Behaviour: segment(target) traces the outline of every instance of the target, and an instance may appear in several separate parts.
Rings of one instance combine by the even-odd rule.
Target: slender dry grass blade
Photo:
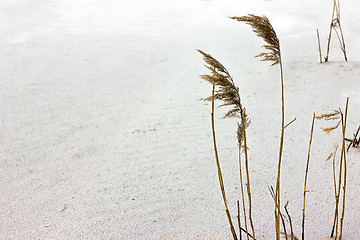
[[[310,157],[310,153],[312,141],[314,126],[315,117],[315,113],[313,113],[312,123],[310,137],[308,150],[306,166],[305,175],[304,185],[303,196],[303,200],[302,219],[302,240],[306,239],[305,238],[304,236],[305,234],[305,211],[306,197],[307,189],[306,191],[307,183],[307,179],[309,167]]]

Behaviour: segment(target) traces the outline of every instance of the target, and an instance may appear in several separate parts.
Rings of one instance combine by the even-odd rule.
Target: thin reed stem
[[[242,235],[241,231],[242,227],[241,227],[240,212],[240,207],[239,200],[237,200],[237,216],[239,231],[239,239],[242,240]]]
[[[246,232],[246,230],[242,228],[241,227],[241,231],[243,231],[246,235],[255,240],[256,240],[250,233]]]
[[[336,0],[334,0],[334,4],[332,14],[330,28],[328,40],[327,50],[327,54],[325,58],[325,62],[328,62],[328,59],[330,48],[331,35],[333,26],[333,22],[336,6]]]
[[[305,219],[305,211],[306,197],[307,189],[306,191],[307,181],[308,171],[309,167],[310,155],[311,146],[313,134],[314,125],[315,117],[315,113],[313,113],[312,123],[310,137],[308,150],[306,167],[304,184],[303,197],[303,201],[302,218],[302,240],[304,240]]]
[[[285,129],[294,122],[296,121],[296,118],[295,118],[287,124],[285,125],[284,129]]]
[[[251,197],[250,178],[248,162],[248,153],[246,133],[246,127],[245,125],[247,121],[246,116],[246,115],[242,106],[239,99],[240,112],[241,118],[241,128],[243,135],[244,146],[245,160],[245,167],[247,183],[248,203],[248,209],[249,219],[252,230],[252,235],[255,240],[256,236],[255,238],[255,232],[252,217],[252,204]]]
[[[342,180],[342,176],[343,158],[343,152],[341,152],[339,171],[338,182],[337,188],[338,187],[336,199],[336,204],[335,208],[334,221],[335,226],[333,226],[333,228],[335,227],[335,239],[337,239],[338,233],[338,224],[339,216],[338,218],[339,207],[339,203],[340,195]],[[332,238],[333,236],[333,231],[331,236]]]
[[[280,75],[281,73],[281,96],[282,102],[281,100],[282,105],[281,108],[282,112],[281,117],[281,130],[280,145],[278,163],[278,169],[276,182],[275,201],[276,202],[275,207],[275,215],[276,235],[276,239],[280,240],[280,225],[279,210],[281,205],[280,202],[280,180],[281,170],[282,154],[283,150],[284,134],[285,126],[284,128],[285,116],[285,109],[284,88],[284,81],[282,63],[281,56],[279,52]],[[279,206],[278,208],[276,207]]]
[[[289,239],[288,238],[286,227],[285,221],[282,213],[281,212],[280,208],[279,210],[279,206],[278,206],[276,201],[275,200],[275,195],[273,187],[268,187],[271,195],[275,203],[277,208],[279,211],[279,213],[282,223],[283,226],[285,239]]]
[[[343,239],[342,238],[343,223],[345,211],[346,190],[347,176],[347,166],[346,155],[345,146],[346,148],[345,141],[346,126],[347,118],[348,104],[349,98],[347,98],[345,112],[345,117],[341,116],[342,124],[342,132],[343,136],[342,141],[342,151],[344,162],[344,179],[343,188],[342,213],[340,221],[340,231],[339,240]]]
[[[333,178],[334,188],[334,192],[335,202],[337,199],[337,190],[336,175],[336,171],[335,160],[336,154],[338,147],[338,145],[337,145],[334,152],[333,157],[332,165],[333,167]],[[334,235],[335,227],[337,219],[337,215],[334,217],[333,224],[330,236],[333,236]]]
[[[239,143],[239,172],[241,193],[242,201],[243,210],[244,218],[244,224],[246,232],[248,233],[247,222],[246,212],[245,199],[244,193],[242,172],[241,154],[241,146]],[[249,235],[247,235],[247,239],[249,239]]]
[[[228,209],[228,206],[225,191],[224,186],[221,169],[219,160],[218,155],[216,140],[215,134],[214,107],[214,98],[212,98],[212,108],[211,117],[212,131],[214,148],[216,163],[218,172],[218,176],[221,190],[225,207],[226,211],[226,213],[229,223],[230,227],[234,240],[237,240],[237,236],[232,222],[230,213]],[[212,96],[214,96],[215,92],[215,84],[214,82],[212,92]]]
[[[289,220],[290,227],[291,231],[291,240],[294,240],[294,236],[293,229],[292,220],[290,215],[287,209],[288,203],[289,202],[287,202],[284,207]]]
[[[347,152],[349,150],[351,146],[355,146],[355,145],[357,141],[357,136],[360,130],[360,126],[359,126],[356,132],[357,133],[352,135],[354,135],[354,139],[351,140],[350,143],[347,148]]]

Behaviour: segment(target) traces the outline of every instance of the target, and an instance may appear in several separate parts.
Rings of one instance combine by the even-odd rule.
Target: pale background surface
[[[267,187],[275,183],[280,127],[280,84],[278,67],[269,67],[269,63],[263,63],[252,57],[261,51],[262,40],[257,38],[249,26],[226,18],[251,13],[268,16],[280,39],[285,71],[286,120],[298,119],[286,130],[282,182],[282,202],[290,201],[289,208],[293,218],[296,234],[300,237],[301,223],[302,188],[312,112],[323,113],[344,106],[346,97],[350,96],[348,131],[349,137],[358,128],[360,115],[359,82],[360,72],[360,18],[358,12],[360,5],[358,0],[341,1],[343,26],[349,61],[345,63],[335,38],[331,47],[330,63],[319,65],[316,29],[319,27],[324,55],[332,6],[331,1],[241,0],[174,0],[127,1],[121,0],[63,0],[51,1],[1,0],[0,6],[0,239],[231,239],[222,201],[213,154],[210,123],[210,105],[200,100],[211,94],[211,86],[197,76],[206,73],[198,48],[211,54],[226,66],[240,88],[243,102],[252,121],[248,134],[255,229],[259,239],[274,239],[273,204]],[[307,239],[326,239],[331,229],[334,199],[333,195],[331,163],[325,161],[340,136],[339,132],[325,135],[320,129],[324,124],[316,122],[308,184],[306,233]],[[239,197],[235,119],[221,120],[224,109],[218,112],[216,121],[218,141],[226,188],[231,209],[235,218],[235,204]],[[348,156],[348,190],[344,234],[344,239],[360,239],[360,179],[360,149],[352,149]]]

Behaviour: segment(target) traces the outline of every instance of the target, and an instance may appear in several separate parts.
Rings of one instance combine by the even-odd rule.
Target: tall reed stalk
[[[281,95],[281,131],[279,151],[278,164],[275,193],[275,204],[274,211],[275,217],[276,239],[280,239],[280,185],[281,168],[283,147],[284,142],[285,118],[285,105],[284,82],[284,78],[282,62],[280,48],[280,43],[275,31],[272,26],[270,22],[266,16],[257,16],[252,14],[248,14],[250,15],[239,17],[229,17],[232,19],[242,22],[244,22],[252,27],[257,36],[263,39],[267,43],[263,46],[268,52],[258,54],[256,57],[261,57],[263,61],[268,61],[272,62],[272,66],[278,64],[279,64],[280,68]]]

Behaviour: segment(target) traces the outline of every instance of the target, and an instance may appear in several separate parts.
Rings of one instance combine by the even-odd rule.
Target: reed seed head
[[[203,59],[206,63],[205,67],[211,71],[211,74],[200,75],[201,78],[218,87],[216,91],[213,96],[208,97],[205,99],[206,101],[219,100],[223,101],[223,104],[218,107],[227,106],[232,106],[232,109],[227,112],[224,116],[224,118],[233,117],[241,117],[241,113],[243,110],[240,99],[239,90],[235,85],[233,80],[226,68],[218,61],[209,54],[205,53],[201,50],[197,50],[203,55]]]
[[[254,57],[261,57],[263,61],[268,61],[273,62],[271,66],[278,64],[281,60],[280,53],[280,43],[275,31],[272,26],[269,20],[266,16],[257,16],[253,14],[248,14],[247,16],[237,17],[229,17],[232,19],[242,22],[244,22],[252,27],[257,36],[262,38],[266,43],[263,47],[270,52],[260,53]]]

